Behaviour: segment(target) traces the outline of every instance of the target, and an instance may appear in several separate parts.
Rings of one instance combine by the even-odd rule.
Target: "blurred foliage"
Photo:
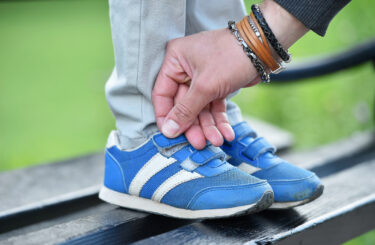
[[[15,168],[32,164],[66,158],[100,150],[104,147],[108,132],[115,127],[113,118],[105,100],[104,91],[104,85],[114,66],[113,54],[108,12],[108,4],[106,0],[52,1],[26,1],[0,2],[0,118],[1,135],[0,146],[0,170]]]
[[[374,245],[375,243],[375,230],[370,231],[356,238],[344,243],[343,245]]]
[[[116,126],[104,97],[104,85],[114,65],[107,0],[51,1],[12,1],[0,2],[0,126],[1,130],[0,151],[0,170],[12,169],[38,163],[58,160],[91,152],[99,151],[104,147],[108,132]],[[275,83],[242,90],[235,100],[241,107],[244,113],[258,117],[287,129],[294,134],[299,148],[315,146],[345,137],[359,130],[366,130],[373,128],[374,108],[375,74],[373,64],[368,64],[332,75],[295,83],[280,85]],[[332,22],[325,38],[310,32],[290,49],[296,61],[301,58],[338,52],[375,36],[374,14],[375,2],[368,0],[351,2]],[[347,245],[364,244],[372,244],[375,239],[375,231],[347,243]],[[251,2],[246,1],[247,9]]]

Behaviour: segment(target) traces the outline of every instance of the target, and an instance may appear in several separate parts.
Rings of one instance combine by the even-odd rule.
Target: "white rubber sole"
[[[131,209],[148,212],[171,217],[186,219],[220,218],[239,215],[242,214],[246,214],[264,209],[271,205],[272,201],[268,201],[271,199],[273,200],[273,192],[268,192],[264,193],[263,197],[256,203],[248,205],[230,208],[222,209],[191,210],[178,208],[165,204],[157,202],[147,199],[141,197],[133,196],[115,191],[103,186],[99,193],[99,198],[102,200],[112,204]]]
[[[303,200],[294,202],[275,202],[271,205],[269,209],[286,209],[295,207],[303,205],[312,201],[316,199],[322,195],[324,189],[324,185],[320,185],[312,196],[308,199]]]
[[[310,202],[310,200],[301,200],[303,201],[289,202],[275,202],[271,205],[269,209],[286,209],[291,208],[302,205],[308,202]]]

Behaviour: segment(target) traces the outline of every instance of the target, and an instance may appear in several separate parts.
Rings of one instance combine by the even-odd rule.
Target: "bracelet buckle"
[[[279,67],[271,72],[274,74],[277,74],[281,72],[287,68],[283,65],[284,64],[279,63]]]

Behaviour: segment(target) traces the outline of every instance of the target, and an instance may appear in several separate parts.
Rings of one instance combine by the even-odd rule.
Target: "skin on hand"
[[[209,140],[213,145],[220,146],[223,142],[223,137],[230,141],[234,139],[234,133],[229,123],[226,115],[225,98],[231,93],[248,85],[250,81],[257,77],[257,73],[235,38],[227,28],[213,31],[203,32],[182,38],[176,39],[169,42],[163,65],[158,75],[153,92],[153,102],[158,126],[165,136],[172,138],[186,131],[189,142],[195,147],[199,149],[205,146],[205,139]],[[174,100],[182,84],[187,85],[180,94],[179,100]],[[197,129],[197,118],[202,131]],[[202,140],[201,132],[203,132],[204,140]],[[196,123],[190,128],[194,122]]]
[[[228,29],[221,29],[212,31],[203,32],[170,41],[167,46],[165,58],[154,87],[152,98],[158,127],[166,137],[174,138],[184,132],[189,141],[195,148],[200,149],[204,147],[207,139],[215,146],[221,146],[224,138],[229,141],[233,140],[234,134],[226,116],[225,105],[225,98],[231,93],[241,88],[251,86],[259,83],[260,79],[254,67],[249,59],[245,54],[235,38]],[[260,7],[264,17],[284,48],[288,48],[308,31],[305,26],[276,3],[270,0],[265,0]]]
[[[232,128],[229,124],[226,112],[226,99],[216,100],[212,102],[207,106],[199,113],[198,117],[189,128],[185,131],[185,135],[191,144],[197,149],[202,149],[206,144],[206,140],[210,141],[213,145],[217,146],[221,146],[223,144],[224,138],[229,141],[232,141],[234,138],[234,133]],[[175,98],[174,104],[176,104],[184,97],[190,87],[185,84],[180,84],[178,90],[177,94]]]

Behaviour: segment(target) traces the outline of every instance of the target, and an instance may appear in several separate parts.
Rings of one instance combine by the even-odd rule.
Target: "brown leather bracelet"
[[[251,44],[250,46],[250,42],[247,37],[241,25],[240,26],[240,22],[238,22],[237,21],[236,26],[242,38],[245,42],[252,50],[255,54],[254,48]]]
[[[269,46],[267,38],[266,38],[264,33],[262,29],[256,19],[253,13],[251,12],[252,13],[248,16],[250,17],[252,21],[255,25],[259,32],[262,40],[263,40],[263,44],[270,53],[272,54],[272,52],[270,46]]]
[[[245,33],[248,37],[249,40],[255,49],[254,52],[263,62],[265,64],[273,71],[279,69],[280,65],[276,62],[274,58],[272,57],[271,52],[269,52],[255,34],[248,21],[246,17],[240,22]]]
[[[237,22],[239,23],[236,23],[237,28],[241,35],[243,39],[246,43],[251,49],[265,65],[269,68],[269,64],[266,63],[268,62],[264,62],[267,60],[265,56],[260,52],[258,51],[256,46],[254,46],[252,42],[250,40],[248,36],[245,32],[246,28],[243,27],[241,22]]]

